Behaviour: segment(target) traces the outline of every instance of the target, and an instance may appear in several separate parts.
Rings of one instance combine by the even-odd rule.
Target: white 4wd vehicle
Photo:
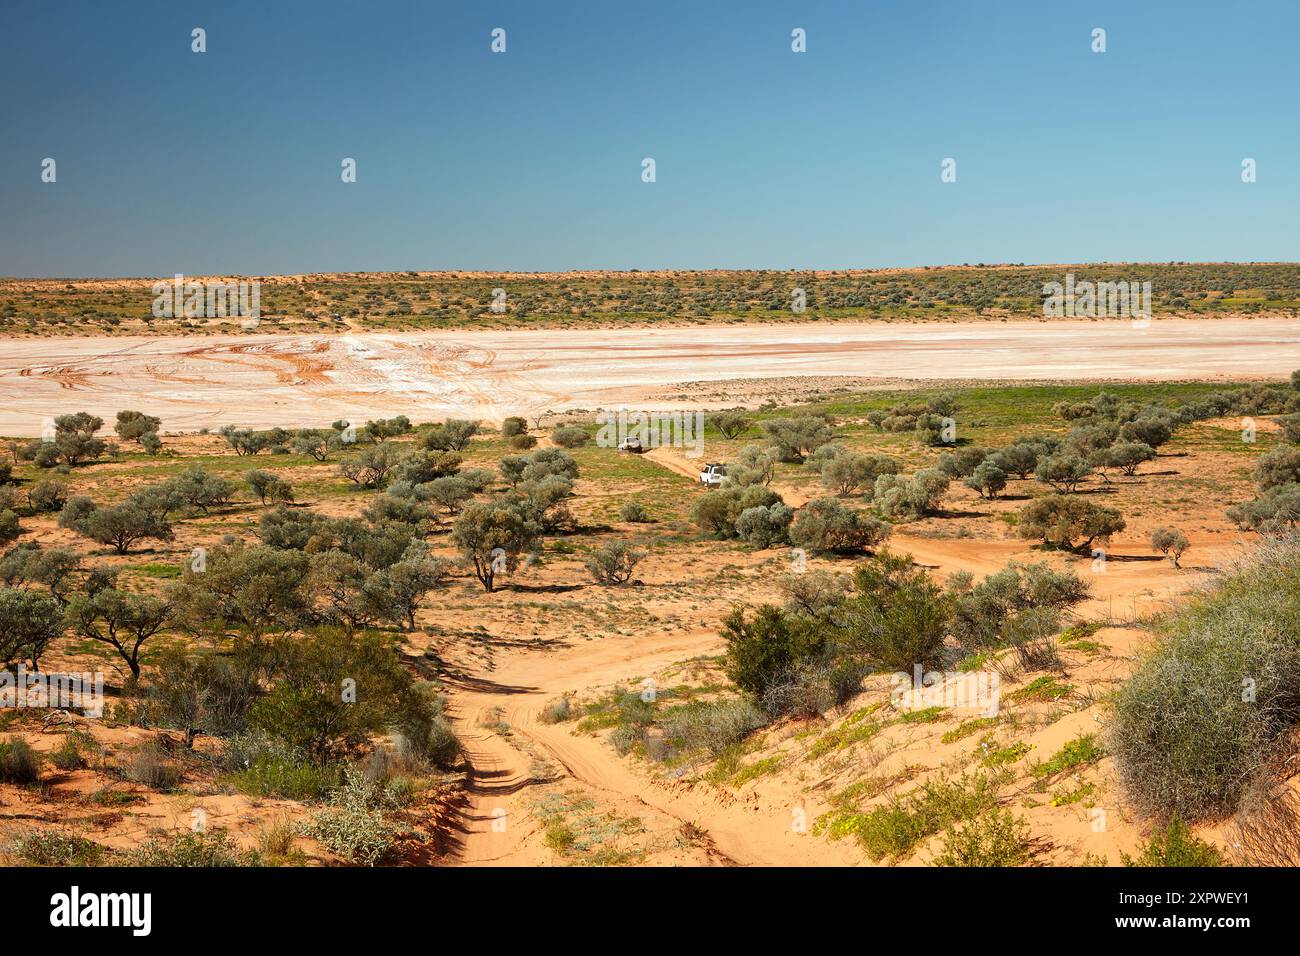
[[[699,476],[700,483],[709,488],[719,487],[726,476],[726,467],[724,464],[715,463],[705,465]]]

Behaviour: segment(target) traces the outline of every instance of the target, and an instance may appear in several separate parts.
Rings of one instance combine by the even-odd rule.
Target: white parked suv
[[[700,473],[699,478],[700,483],[709,488],[719,487],[726,476],[726,465],[718,463],[713,463],[705,465]]]

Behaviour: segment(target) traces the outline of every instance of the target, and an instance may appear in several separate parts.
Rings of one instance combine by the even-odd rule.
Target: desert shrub
[[[1143,443],[1155,449],[1168,442],[1172,436],[1172,427],[1170,423],[1162,418],[1152,417],[1141,417],[1120,426],[1120,436],[1129,441]]]
[[[764,689],[761,699],[763,709],[773,717],[792,714],[798,715],[819,716],[847,702],[860,692],[863,679],[870,669],[862,662],[848,657],[836,660],[803,662],[786,671]]]
[[[140,654],[145,643],[167,624],[171,616],[171,604],[152,595],[129,592],[105,586],[92,595],[78,595],[71,600],[67,609],[67,626],[79,636],[110,646],[126,664],[136,680],[140,675]]]
[[[39,440],[28,446],[33,463],[42,468],[53,468],[61,462],[69,467],[74,467],[83,462],[100,457],[107,449],[107,443],[93,436],[103,425],[103,419],[84,412],[57,416],[54,420],[55,432],[50,440]]]
[[[11,510],[0,511],[0,543],[5,543],[17,539],[21,533],[21,527],[17,515]]]
[[[228,504],[233,496],[236,486],[233,482],[219,475],[215,475],[196,465],[185,470],[164,483],[164,487],[181,501],[207,514],[211,508]],[[276,478],[268,472],[257,472],[267,480],[268,487]],[[290,501],[291,497],[280,500]]]
[[[937,469],[922,469],[909,478],[897,475],[885,474],[877,478],[873,491],[873,502],[885,519],[893,520],[924,517],[935,512],[948,489],[949,478]]]
[[[821,470],[822,484],[842,496],[847,496],[862,488],[872,488],[877,478],[883,474],[897,474],[902,464],[892,456],[845,453],[824,462]]]
[[[1260,490],[1265,491],[1272,488],[1300,482],[1300,447],[1288,445],[1278,445],[1260,458],[1254,468],[1254,477]]]
[[[264,669],[273,682],[271,690],[254,702],[248,712],[249,725],[293,744],[321,761],[343,749],[363,743],[372,735],[401,725],[410,712],[421,704],[409,673],[403,666],[389,639],[369,632],[352,635],[330,627],[312,632],[278,639],[269,647]],[[355,682],[354,698],[340,692],[346,680]]]
[[[523,481],[512,499],[528,519],[534,521],[544,532],[553,532],[576,527],[576,520],[567,505],[567,500],[573,496],[573,480],[560,475],[549,475],[540,479]]]
[[[577,462],[569,452],[559,448],[547,448],[535,451],[530,455],[520,477],[524,481],[538,481],[555,474],[575,481],[579,475],[579,468]]]
[[[949,599],[924,570],[913,566],[910,555],[899,555],[883,550],[854,570],[854,592],[837,611],[844,623],[843,628],[847,643],[878,667],[889,670],[911,672],[916,664],[926,668],[940,660],[951,614]]]
[[[778,579],[777,584],[786,601],[784,609],[789,614],[800,614],[816,620],[829,620],[849,593],[849,582],[846,576],[818,570],[783,575]]]
[[[985,460],[1001,469],[1008,474],[1013,474],[1023,479],[1034,473],[1040,457],[1045,451],[1044,446],[1028,441],[1014,443],[993,453]]]
[[[0,782],[22,785],[34,783],[40,778],[40,758],[27,741],[21,737],[11,736],[0,744]]]
[[[584,561],[584,565],[599,584],[625,584],[631,579],[637,565],[646,556],[646,552],[635,548],[628,542],[617,541],[605,544],[593,550]]]
[[[591,437],[587,430],[578,426],[567,425],[556,428],[551,435],[552,441],[561,448],[578,448],[588,443]]]
[[[843,444],[833,442],[822,445],[806,457],[803,464],[808,471],[821,475],[825,467],[835,459],[853,454]]]
[[[368,421],[362,429],[362,435],[367,439],[374,442],[382,442],[394,437],[406,434],[412,431],[412,424],[406,415],[399,415],[392,418]]]
[[[157,455],[163,446],[161,440],[157,434],[153,432],[147,432],[140,436],[139,442],[144,451],[151,455]]]
[[[743,510],[736,520],[735,529],[739,538],[762,550],[786,539],[788,530],[794,515],[794,511],[782,503],[775,503],[767,507],[757,506]]]
[[[242,658],[230,659],[208,652],[190,652],[180,646],[171,646],[158,656],[158,669],[148,688],[147,697],[152,719],[158,726],[183,730],[187,747],[192,747],[198,735],[224,736],[241,731],[246,723],[248,710],[259,691],[257,680]]]
[[[459,763],[463,749],[445,714],[445,700],[431,684],[417,684],[414,689],[414,703],[402,717],[394,734],[394,739],[397,755],[406,764],[430,765],[444,770],[451,769]]]
[[[209,548],[202,568],[188,565],[181,578],[165,589],[174,609],[174,623],[182,629],[197,636],[220,636],[232,629],[256,642],[269,633],[285,632],[295,628],[307,618],[310,608],[309,596],[305,592],[305,581],[310,568],[308,556],[298,551],[277,549],[263,545],[246,546],[241,543],[230,547],[222,545]]]
[[[98,866],[107,854],[106,848],[99,844],[74,834],[57,831],[33,831],[19,835],[7,848],[23,865],[60,867],[75,866]]]
[[[166,757],[166,753],[156,741],[149,741],[139,747],[135,751],[120,758],[117,767],[118,772],[125,780],[142,785],[154,790],[167,791],[175,789],[182,779],[181,770]]]
[[[1151,538],[1151,551],[1166,555],[1175,567],[1179,567],[1179,561],[1182,555],[1190,546],[1188,539],[1180,530],[1168,527],[1161,527],[1153,531]]]
[[[1115,697],[1109,747],[1130,800],[1144,813],[1163,818],[1174,812],[1191,821],[1233,810],[1250,782],[1271,757],[1284,732],[1300,719],[1300,562],[1293,544],[1281,544],[1263,549],[1259,557],[1195,596],[1163,623],[1159,642]]]
[[[60,770],[67,772],[83,769],[88,765],[82,750],[82,745],[76,734],[69,734],[57,748],[50,752],[49,757],[51,763]]]
[[[39,513],[53,513],[61,510],[68,500],[68,486],[66,482],[53,479],[40,479],[33,483],[27,493],[28,503],[32,510]]]
[[[1300,484],[1288,484],[1272,487],[1253,500],[1229,507],[1225,513],[1240,529],[1254,531],[1263,535],[1276,535],[1288,532],[1300,523]]]
[[[978,446],[969,446],[939,455],[935,468],[953,480],[969,477],[991,454],[989,449]]]
[[[1125,867],[1159,867],[1163,868],[1216,867],[1224,865],[1221,852],[1210,844],[1196,837],[1178,815],[1174,813],[1166,826],[1155,833],[1140,849],[1136,857],[1121,854]]]
[[[901,858],[911,853],[922,841],[956,823],[990,813],[997,805],[998,778],[981,773],[954,780],[942,777],[925,782],[920,788],[902,797],[892,797],[886,803],[867,812],[854,826],[854,831],[869,856],[876,861],[886,857]]]
[[[1016,638],[1030,637],[1032,628],[1014,626],[1017,621],[1033,611],[1043,615],[1035,622],[1050,631],[1055,630],[1064,611],[1086,599],[1089,593],[1088,585],[1071,571],[1057,571],[1044,563],[1025,565],[1013,561],[999,572],[989,575],[976,585],[969,573],[958,573],[951,578],[949,592],[953,610],[951,633],[962,648],[979,651],[1002,646]]]
[[[692,521],[704,531],[720,538],[732,538],[737,536],[736,524],[741,514],[749,508],[769,508],[782,503],[780,495],[761,484],[752,484],[742,487],[728,483],[721,488],[696,498],[691,507],[689,514]]]
[[[635,501],[627,501],[620,508],[619,516],[621,521],[632,523],[644,523],[650,520],[648,513],[644,506],[640,503]]]
[[[360,770],[349,767],[344,770],[345,780],[332,794],[328,806],[313,818],[303,831],[347,862],[368,866],[375,866],[390,852],[398,835],[398,829],[386,820],[384,812],[388,800],[382,786],[367,780]]]
[[[1300,795],[1285,782],[1280,783],[1269,773],[1258,779],[1242,802],[1241,808],[1234,819],[1229,840],[1235,860],[1243,866],[1300,867]]]
[[[440,478],[458,474],[463,458],[455,452],[422,450],[413,452],[400,459],[392,470],[392,478],[416,487]]]
[[[425,595],[444,586],[453,566],[448,559],[433,556],[423,542],[415,541],[404,551],[401,559],[386,568],[373,572],[367,577],[363,586],[363,599],[374,611],[379,618],[391,622],[408,631],[413,631],[416,626],[416,614]]]
[[[449,514],[458,514],[465,503],[474,497],[474,492],[469,483],[459,476],[444,476],[420,486],[422,496],[442,508]]]
[[[263,863],[256,852],[242,850],[225,829],[215,829],[207,832],[184,831],[166,836],[155,837],[125,854],[128,865],[139,867],[244,867],[259,866]]]
[[[524,433],[511,436],[508,441],[509,445],[512,449],[523,451],[532,449],[536,447],[538,443],[538,439],[533,435]]]
[[[620,724],[611,731],[608,738],[609,745],[621,756],[627,756],[637,745],[642,744],[647,740],[645,726],[630,724]]]
[[[881,421],[880,427],[885,431],[895,433],[915,430],[917,425],[918,417],[910,414],[906,415],[890,414]]]
[[[547,703],[540,715],[540,720],[546,724],[560,723],[570,719],[574,716],[571,699],[567,696],[563,696]]]
[[[1069,495],[1049,495],[1030,502],[1018,513],[1017,532],[1023,538],[1040,539],[1044,545],[1067,550],[1087,551],[1097,539],[1103,541],[1125,528],[1126,523],[1118,511]]]
[[[1023,819],[1017,818],[1009,810],[997,809],[978,816],[960,825],[950,825],[946,832],[945,840],[941,853],[934,859],[934,865],[949,867],[993,867],[1022,866],[1029,862],[1031,855],[1028,828]]]
[[[340,772],[336,764],[314,762],[299,748],[260,732],[238,734],[224,741],[222,762],[231,771],[227,780],[239,791],[255,797],[309,801],[321,799],[340,782]]]
[[[726,642],[725,665],[727,675],[737,687],[761,698],[766,691],[805,664],[827,661],[830,649],[825,629],[809,619],[787,614],[774,605],[761,605],[750,617],[744,607],[735,607],[724,620],[722,636]]]
[[[990,462],[983,462],[976,467],[964,481],[965,486],[974,490],[982,497],[992,500],[1007,486],[1007,474],[1003,469]]]
[[[891,526],[868,513],[848,508],[834,498],[821,498],[810,502],[801,509],[789,529],[789,538],[794,545],[819,553],[832,552],[845,554],[864,551],[879,544],[890,535]]]
[[[917,417],[915,429],[925,443],[930,446],[949,445],[953,444],[955,440],[952,428],[952,419],[948,416],[927,412]]]
[[[527,423],[524,418],[517,416],[510,416],[503,419],[501,431],[502,435],[507,438],[517,436],[527,432]]]
[[[727,466],[726,484],[744,487],[769,484],[774,476],[774,470],[779,457],[779,451],[775,446],[758,443],[749,443],[743,447],[735,462]]]
[[[658,723],[667,741],[678,749],[688,752],[704,750],[715,756],[767,724],[767,717],[761,709],[744,697],[716,701],[694,701],[667,709]]]
[[[423,444],[426,449],[441,451],[462,451],[468,446],[470,439],[480,431],[480,423],[476,421],[450,419],[445,422],[428,430],[424,436]]]
[[[764,435],[776,448],[781,461],[802,462],[806,456],[822,445],[834,440],[834,432],[823,418],[811,416],[804,417],[769,419],[760,423]]]

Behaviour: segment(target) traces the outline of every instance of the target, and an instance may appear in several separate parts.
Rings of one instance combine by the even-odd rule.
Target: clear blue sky
[[[1188,0],[939,2],[935,0],[492,2],[381,1],[6,2],[0,16],[0,276],[100,276],[466,268],[503,270],[688,267],[844,268],[945,263],[1300,259],[1299,2],[1232,4]],[[508,53],[490,53],[490,30],[507,29]],[[1241,183],[1242,157],[1258,160],[1258,183]],[[340,182],[342,158],[358,160],[358,183]],[[190,30],[206,28],[208,53],[191,53]],[[790,52],[793,27],[807,29],[808,53]],[[57,184],[39,181],[44,157],[57,159]],[[944,157],[957,159],[957,183],[939,182]],[[656,159],[658,182],[641,182],[641,159]],[[1091,53],[1090,32],[1107,30],[1107,53]]]

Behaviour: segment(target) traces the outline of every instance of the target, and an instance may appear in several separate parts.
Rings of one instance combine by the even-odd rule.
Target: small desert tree
[[[761,424],[764,434],[772,444],[776,446],[781,460],[791,462],[802,462],[806,456],[822,445],[834,440],[834,432],[823,418],[812,416],[764,420]]]
[[[1094,504],[1082,498],[1068,495],[1049,495],[1031,502],[1018,513],[1017,530],[1021,537],[1040,540],[1046,545],[1067,550],[1088,551],[1095,540],[1104,540],[1125,528],[1126,523],[1118,511]]]
[[[721,411],[708,416],[707,422],[715,428],[728,440],[733,440],[750,427],[752,420],[740,411]]]
[[[472,437],[480,431],[480,423],[476,421],[450,419],[440,425],[435,426],[424,435],[424,447],[431,450],[450,451],[462,451],[467,447]]]
[[[493,592],[497,573],[515,570],[520,556],[533,548],[541,530],[536,521],[532,520],[518,504],[509,502],[492,502],[469,504],[454,523],[452,534],[453,540],[473,567],[475,575],[487,592]]]
[[[294,499],[291,485],[273,473],[258,469],[251,469],[244,474],[244,481],[253,493],[259,497],[263,505],[273,504],[292,503]]]
[[[1005,489],[1007,482],[1007,475],[1005,471],[993,463],[987,461],[978,465],[964,481],[965,485],[978,493],[983,498],[994,499]]]
[[[104,588],[91,595],[79,595],[73,598],[67,612],[69,628],[78,636],[109,645],[120,656],[136,680],[140,675],[140,655],[143,645],[167,624],[171,615],[170,603],[150,595],[123,591],[116,588]]]
[[[138,411],[123,410],[116,413],[116,423],[114,428],[118,436],[125,441],[134,441],[141,442],[144,436],[151,433],[156,434],[161,425],[161,419]]]
[[[1092,473],[1092,469],[1080,455],[1062,452],[1051,456],[1040,461],[1035,471],[1036,480],[1049,485],[1059,492],[1070,493],[1076,491],[1079,485]]]
[[[51,642],[63,632],[63,612],[59,603],[47,593],[20,588],[0,587],[0,665],[8,666],[13,660],[27,659],[34,670],[38,668],[41,655]]]
[[[75,495],[65,505],[60,515],[59,524],[97,543],[110,545],[120,554],[127,554],[134,545],[143,540],[172,541],[175,533],[165,517],[150,511],[131,500],[106,508],[98,508],[90,498]]]
[[[842,497],[847,496],[861,488],[873,488],[876,480],[881,474],[897,474],[901,469],[901,463],[895,458],[885,455],[870,455],[847,453],[837,456],[826,462],[821,469],[822,484]]]
[[[630,581],[636,567],[647,555],[644,551],[637,549],[627,542],[615,541],[601,546],[593,550],[584,561],[585,566],[598,583],[620,585]]]
[[[1175,528],[1161,527],[1152,532],[1151,547],[1154,552],[1158,552],[1167,556],[1175,568],[1179,567],[1179,561],[1183,553],[1189,548],[1190,544],[1185,534]]]
[[[1140,465],[1155,458],[1157,453],[1151,446],[1141,442],[1131,441],[1119,441],[1108,449],[1103,459],[1105,465],[1119,468],[1124,475],[1133,476]]]

